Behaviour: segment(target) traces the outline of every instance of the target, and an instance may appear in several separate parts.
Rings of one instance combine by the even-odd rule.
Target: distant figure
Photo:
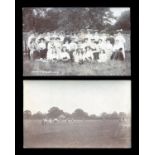
[[[49,125],[52,125],[52,119],[49,119],[48,121]]]
[[[44,118],[41,123],[42,123],[43,126],[46,126],[48,121],[46,118]]]
[[[53,121],[55,123],[59,122],[57,121],[59,120],[55,118]]]

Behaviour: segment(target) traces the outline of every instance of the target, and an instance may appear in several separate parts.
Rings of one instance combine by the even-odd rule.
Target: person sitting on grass
[[[82,61],[82,55],[81,51],[82,51],[79,47],[74,53],[73,51],[74,62],[77,63],[81,63]]]
[[[100,63],[105,62],[109,59],[108,58],[104,50],[102,49],[100,49],[98,62]]]
[[[66,62],[70,60],[70,56],[66,47],[64,46],[62,49],[61,53],[60,54],[60,60],[63,60],[61,61]]]
[[[91,46],[86,46],[85,49],[85,59],[88,63],[89,62],[93,61],[93,52],[90,47]]]
[[[55,47],[51,48],[53,49],[48,50],[47,56],[47,60],[51,60],[53,62],[57,62],[59,60],[59,56],[57,52]]]

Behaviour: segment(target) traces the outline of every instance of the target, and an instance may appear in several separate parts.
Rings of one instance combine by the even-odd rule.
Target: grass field
[[[110,60],[104,63],[93,62],[91,63],[78,64],[70,62],[62,63],[64,62],[59,62],[55,63],[48,61],[30,61],[28,60],[23,62],[23,74],[26,76],[40,76],[38,75],[51,76],[53,75],[60,76],[58,75],[62,76],[62,75],[66,76],[70,75],[74,76],[75,75],[80,76],[82,75],[87,76],[91,75],[107,76],[114,76],[112,75],[121,76],[126,76],[131,75],[131,59],[130,52],[126,52],[126,57],[125,61],[120,61]]]
[[[75,120],[77,121],[66,123],[68,122],[60,122],[54,123],[46,127],[41,125],[41,121],[39,120],[24,120],[24,147],[27,148],[127,148],[131,147],[130,136],[130,128],[121,128],[121,127],[118,120],[84,120],[86,121],[80,120]]]

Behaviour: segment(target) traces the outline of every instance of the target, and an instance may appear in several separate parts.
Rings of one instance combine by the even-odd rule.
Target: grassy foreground
[[[131,147],[131,140],[130,136],[131,128],[124,128],[122,129],[119,124],[118,120],[84,120],[86,121],[80,120],[76,120],[73,122],[68,122],[70,123],[63,122],[53,123],[52,125],[46,126],[47,127],[41,125],[41,121],[39,120],[24,120],[24,147],[27,148],[127,148]]]
[[[126,76],[131,75],[131,61],[130,52],[127,52],[125,61],[122,61],[110,60],[104,63],[100,63],[96,62],[88,63],[78,64],[71,62],[65,62],[67,63],[60,62],[54,63],[50,61],[39,61],[41,60],[34,61],[30,61],[28,60],[23,62],[23,74],[26,76],[50,76],[54,76],[52,75],[59,76],[59,75],[62,76],[62,75],[66,76],[70,75],[74,76],[75,75],[80,76],[84,75],[85,76],[91,76],[95,75],[104,76]]]

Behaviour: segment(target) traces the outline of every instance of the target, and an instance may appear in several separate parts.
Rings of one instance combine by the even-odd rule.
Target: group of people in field
[[[125,60],[125,45],[126,41],[124,37],[121,33],[122,32],[117,32],[116,34],[112,35],[105,33],[101,33],[97,32],[91,33],[90,32],[84,33],[78,32],[80,33],[74,33],[66,34],[63,32],[46,32],[48,33],[37,34],[39,33],[34,33],[29,36],[27,40],[27,49],[25,53],[30,56],[28,58],[32,60],[37,59],[42,59],[49,60],[53,62],[61,61],[65,62],[70,61],[77,63],[89,62],[98,61],[99,63],[104,62],[105,62],[111,59],[120,60]]]
[[[50,125],[60,122],[64,122],[69,123],[70,122],[74,122],[74,119],[60,119],[56,118],[54,119],[48,118],[44,118],[44,120],[43,118],[41,122],[42,126],[45,126]]]

